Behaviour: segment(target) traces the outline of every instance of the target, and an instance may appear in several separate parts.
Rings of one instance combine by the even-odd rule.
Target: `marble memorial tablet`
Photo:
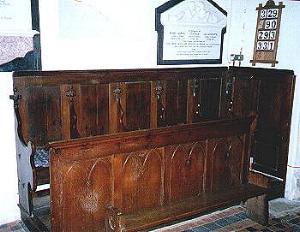
[[[223,36],[225,32],[226,24],[226,11],[225,11],[212,1],[202,0],[190,0],[178,1],[168,2],[156,9],[156,29],[158,33],[158,64],[182,64],[205,63],[222,63]]]

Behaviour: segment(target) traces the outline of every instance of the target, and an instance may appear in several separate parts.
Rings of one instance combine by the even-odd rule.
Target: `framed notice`
[[[279,2],[279,5],[275,5],[274,0],[268,0],[265,6],[260,5],[255,9],[258,11],[256,31],[255,39],[253,56],[253,60],[251,60],[253,67],[258,63],[271,63],[273,68],[277,62],[276,59],[279,37],[280,26],[282,10],[285,7],[282,2]]]
[[[227,13],[219,6],[211,0],[172,0],[174,1],[169,1],[156,9],[156,30],[158,34],[157,53],[157,64],[187,64],[222,63],[223,40],[224,34],[226,31],[226,23]]]

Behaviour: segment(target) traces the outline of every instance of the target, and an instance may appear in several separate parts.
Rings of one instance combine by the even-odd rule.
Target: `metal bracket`
[[[19,101],[22,97],[22,95],[18,94],[18,91],[15,87],[13,91],[14,93],[13,95],[9,95],[9,98],[14,101],[14,108],[18,108],[19,104]]]

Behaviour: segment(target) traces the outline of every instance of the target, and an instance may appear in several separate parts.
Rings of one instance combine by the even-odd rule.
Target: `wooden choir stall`
[[[16,135],[19,190],[19,205],[23,221],[33,231],[144,231],[203,214],[213,210],[246,201],[248,216],[266,225],[268,218],[268,206],[267,189],[249,183],[250,155],[254,160],[253,165],[263,169],[270,170],[279,175],[285,175],[285,171],[282,167],[286,161],[293,94],[294,76],[292,71],[264,69],[215,67],[209,68],[111,70],[24,72],[15,72],[13,76],[14,82],[14,106],[16,118]],[[269,165],[266,159],[276,160],[280,167]],[[270,113],[268,109],[275,104],[277,108]],[[40,189],[46,184],[50,184],[48,189]],[[269,81],[271,87],[273,91],[267,91]]]

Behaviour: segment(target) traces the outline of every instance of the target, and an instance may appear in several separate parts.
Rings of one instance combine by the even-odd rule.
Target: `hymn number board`
[[[281,1],[279,5],[275,5],[274,1],[269,0],[265,6],[259,5],[256,9],[258,12],[256,32],[255,42],[254,47],[253,60],[251,60],[253,67],[257,63],[271,63],[273,68],[277,62],[276,59],[278,44],[280,25],[282,9],[285,7]]]

